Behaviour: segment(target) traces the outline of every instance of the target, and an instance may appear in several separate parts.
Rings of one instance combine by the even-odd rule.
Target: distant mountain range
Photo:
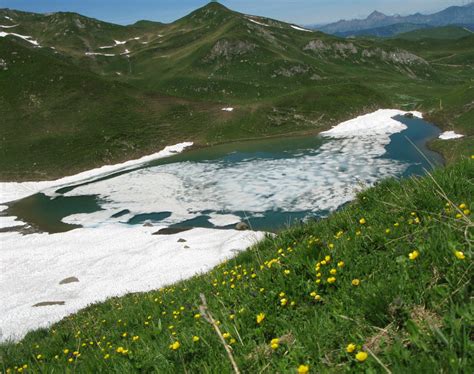
[[[350,36],[364,35],[383,36],[391,36],[418,29],[451,25],[458,25],[473,30],[474,28],[474,2],[463,6],[452,6],[435,14],[425,15],[418,13],[407,16],[393,15],[395,16],[389,16],[377,11],[373,12],[365,19],[341,20],[337,22],[321,26],[315,25],[309,27],[331,34],[345,37]]]

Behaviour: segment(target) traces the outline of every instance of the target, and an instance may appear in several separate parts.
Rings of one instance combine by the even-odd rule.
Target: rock
[[[212,48],[209,55],[207,56],[205,60],[212,61],[218,58],[223,58],[229,61],[234,57],[243,55],[247,53],[252,52],[256,47],[256,45],[247,41],[238,41],[219,40]]]
[[[407,113],[406,114],[405,112],[404,117],[409,118],[413,118],[414,116],[414,114],[409,112]]]
[[[186,231],[190,230],[193,228],[191,227],[180,227],[182,228],[176,227],[167,227],[169,228],[164,228],[157,231],[158,232],[153,233],[153,235],[171,235]]]
[[[187,242],[185,239],[181,238],[177,241],[180,243]]]
[[[189,249],[190,247],[186,245],[184,247],[185,249]]]
[[[72,283],[79,282],[79,279],[76,277],[69,277],[67,278],[66,278],[60,281],[59,284],[62,285]]]
[[[147,222],[143,224],[143,227],[153,227],[153,225],[149,222]]]
[[[41,302],[34,305],[32,306],[35,307],[51,306],[60,305],[65,305],[65,302],[63,301],[49,301],[45,302]]]
[[[235,226],[236,231],[237,230],[243,231],[245,230],[249,230],[249,226],[244,222],[241,222],[239,223]]]

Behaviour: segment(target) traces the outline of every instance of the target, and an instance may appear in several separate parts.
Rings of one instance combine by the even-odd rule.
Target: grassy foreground
[[[355,202],[324,220],[295,227],[263,242],[208,273],[154,292],[129,295],[92,306],[45,330],[31,332],[21,343],[0,345],[0,370],[7,373],[27,371],[49,373],[81,372],[94,373],[104,372],[217,373],[232,372],[231,355],[242,373],[336,372],[451,373],[469,372],[474,365],[472,335],[473,307],[470,301],[472,272],[472,218],[474,161],[472,157],[425,177],[400,181],[388,180],[360,194]],[[208,312],[202,311],[200,293],[206,296]],[[228,354],[217,332],[218,328],[229,350]],[[210,313],[216,322],[214,327],[207,319]]]

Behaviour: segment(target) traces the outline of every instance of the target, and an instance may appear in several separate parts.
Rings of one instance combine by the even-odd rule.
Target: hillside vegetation
[[[171,143],[192,140],[199,146],[234,140],[306,133],[318,133],[341,121],[383,107],[423,111],[443,129],[460,131],[466,138],[434,146],[440,151],[463,142],[459,154],[468,155],[468,146],[472,141],[472,102],[470,83],[473,78],[473,35],[456,40],[348,40],[302,29],[294,25],[262,17],[249,16],[232,11],[214,2],[170,24],[146,21],[127,26],[115,25],[72,13],[36,14],[4,9],[0,11],[0,32],[6,33],[0,39],[0,109],[2,117],[0,155],[0,180],[55,178],[107,163],[113,163],[154,152]],[[221,112],[222,107],[235,107],[233,112]]]
[[[0,344],[0,367],[3,372],[92,372],[229,373],[233,371],[231,358],[242,373],[390,372],[397,373],[468,373],[474,364],[471,328],[474,322],[471,297],[473,224],[472,219],[474,161],[472,157],[428,176],[400,181],[390,179],[359,195],[356,201],[327,219],[294,227],[268,239],[208,273],[153,292],[129,295],[92,306],[46,329],[30,333],[19,344]]]

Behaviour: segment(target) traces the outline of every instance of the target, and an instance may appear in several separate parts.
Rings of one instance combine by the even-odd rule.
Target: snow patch
[[[20,38],[38,47],[40,47],[39,43],[30,36],[26,36],[14,33],[12,33],[0,32],[0,37],[5,37],[10,35],[13,36]]]
[[[8,26],[4,25],[0,25],[0,28],[13,28],[19,26],[19,24],[15,24],[17,25],[12,25]]]
[[[254,23],[262,26],[269,27],[269,25],[255,20],[251,18],[247,17],[247,21],[248,20]]]
[[[2,265],[2,286],[0,290],[0,341],[19,340],[29,331],[49,326],[67,316],[93,303],[104,301],[108,298],[134,292],[144,292],[156,289],[209,270],[264,238],[263,232],[209,229],[194,229],[174,235],[152,235],[160,227],[129,226],[117,224],[93,229],[80,229],[58,234],[34,234],[23,236],[17,232],[0,234],[1,245],[0,258]],[[47,301],[61,301],[65,304],[33,308],[33,305]],[[73,276],[80,281],[60,286],[61,280]]]
[[[226,107],[221,109],[223,110],[221,111],[231,112],[235,109],[232,107]]]
[[[464,137],[464,135],[455,133],[454,131],[447,131],[440,134],[439,139],[445,140],[456,139]]]
[[[295,25],[291,25],[292,28],[299,31],[312,32],[314,31],[306,29],[296,26],[297,25]]]
[[[130,160],[123,163],[112,165],[107,165],[53,181],[27,182],[0,182],[0,203],[3,203],[20,199],[37,193],[45,189],[56,189],[72,183],[91,181],[96,178],[103,177],[116,172],[128,170],[154,160],[170,156],[181,152],[194,144],[191,142],[185,142],[174,145],[165,147],[162,151],[134,160]]]
[[[221,227],[227,226],[241,222],[242,219],[238,216],[229,214],[225,214],[211,213],[213,214],[209,214],[210,218],[208,221],[214,225],[214,226]]]
[[[113,57],[117,55],[113,54],[101,53],[95,52],[86,52],[85,55],[88,56],[98,56]]]

